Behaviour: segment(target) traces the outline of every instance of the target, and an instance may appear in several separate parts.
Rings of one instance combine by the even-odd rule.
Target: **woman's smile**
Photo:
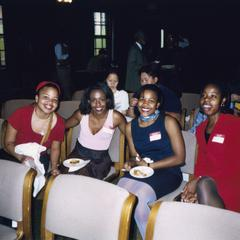
[[[107,111],[106,106],[106,97],[104,93],[100,90],[95,90],[91,92],[90,97],[90,102],[93,113],[94,112],[98,114],[102,113],[106,111]]]
[[[151,90],[147,90],[142,93],[141,94],[138,103],[138,107],[140,114],[144,116],[148,116],[154,113],[155,113],[156,109],[159,107],[159,103],[158,103],[156,94],[152,91]]]

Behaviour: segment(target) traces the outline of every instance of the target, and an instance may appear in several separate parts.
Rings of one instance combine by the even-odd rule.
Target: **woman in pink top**
[[[79,157],[89,159],[92,161],[86,166],[84,174],[95,178],[102,179],[108,174],[112,162],[108,153],[108,149],[114,132],[116,127],[119,127],[120,131],[125,134],[125,129],[126,121],[123,115],[117,111],[113,110],[114,106],[113,94],[110,88],[105,83],[99,83],[94,86],[86,90],[80,105],[79,110],[75,111],[71,117],[65,121],[65,127],[68,128],[74,127],[80,124],[80,133],[75,147],[70,156]]]

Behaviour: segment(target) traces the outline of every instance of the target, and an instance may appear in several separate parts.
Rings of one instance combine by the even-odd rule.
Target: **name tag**
[[[155,133],[150,133],[149,136],[150,141],[154,141],[162,139],[161,138],[161,133],[159,132],[153,132]]]
[[[107,127],[103,127],[103,132],[110,134],[113,134],[114,133],[114,129],[112,129]]]
[[[225,139],[225,136],[221,134],[217,134],[213,137],[212,142],[214,142],[223,144]]]

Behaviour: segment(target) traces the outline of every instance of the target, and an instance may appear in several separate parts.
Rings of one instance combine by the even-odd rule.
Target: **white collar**
[[[141,49],[139,50],[142,50],[142,45],[140,43],[136,42],[137,46]]]

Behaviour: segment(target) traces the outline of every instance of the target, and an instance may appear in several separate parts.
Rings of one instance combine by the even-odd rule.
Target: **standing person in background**
[[[57,77],[61,87],[63,94],[63,99],[66,100],[70,100],[71,98],[71,70],[70,61],[69,48],[66,42],[62,41],[60,41],[55,45],[54,49],[55,51],[56,65]]]
[[[135,34],[134,39],[135,37],[135,42],[130,49],[128,54],[127,65],[126,80],[125,85],[125,89],[131,92],[136,92],[140,87],[139,77],[138,72],[141,67],[147,62],[143,50],[143,48],[146,42],[145,34],[141,31],[139,31]]]
[[[113,69],[109,71],[106,78],[106,82],[108,86],[112,91],[114,96],[114,109],[120,112],[125,115],[129,106],[129,101],[128,94],[126,91],[122,90],[118,90],[117,88],[119,81],[119,76],[116,70]]]

